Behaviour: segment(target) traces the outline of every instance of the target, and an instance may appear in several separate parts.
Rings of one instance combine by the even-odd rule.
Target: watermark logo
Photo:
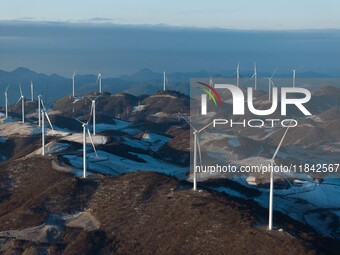
[[[201,82],[197,82],[200,84],[205,86],[211,90],[211,91],[203,88],[199,88],[206,93],[201,95],[201,115],[207,115],[207,95],[209,95],[213,100],[216,106],[216,100],[212,92],[216,95],[221,105],[222,105],[222,100],[220,95],[215,89],[227,89],[231,93],[232,97],[233,115],[245,115],[245,105],[247,104],[249,111],[253,114],[259,116],[265,116],[273,114],[277,110],[278,104],[279,93],[280,91],[281,116],[287,116],[287,105],[294,105],[306,116],[312,115],[303,104],[307,103],[311,98],[311,93],[308,89],[295,87],[281,87],[280,90],[275,86],[272,90],[272,95],[270,101],[271,105],[269,109],[256,109],[254,105],[253,88],[248,86],[247,91],[247,98],[245,102],[245,96],[242,90],[238,87],[234,85],[228,84],[215,84],[213,87]]]
[[[199,89],[206,93],[207,94],[202,94],[202,108],[204,104],[205,106],[205,111],[206,113],[207,103],[207,95],[209,95],[210,99],[212,99],[215,105],[216,106],[217,106],[217,102],[215,96],[217,97],[218,102],[219,102],[221,106],[223,102],[220,95],[213,86],[207,84],[202,82],[197,82],[200,84],[208,88],[208,89],[203,88],[199,87],[197,88]]]

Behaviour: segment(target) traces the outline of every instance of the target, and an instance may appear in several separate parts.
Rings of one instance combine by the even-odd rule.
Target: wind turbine
[[[292,70],[293,74],[293,87],[295,87],[296,71],[295,69]]]
[[[271,99],[271,89],[273,85],[272,78],[265,78],[268,79],[268,89],[269,91],[268,98],[269,96],[268,100],[270,103]]]
[[[273,199],[274,181],[274,176],[273,169],[275,161],[275,158],[281,146],[290,126],[288,126],[283,135],[270,161],[270,185],[269,204],[269,217],[268,230],[272,230],[273,220]]]
[[[34,100],[34,86],[32,80],[30,84],[31,94],[31,102],[35,101]]]
[[[200,160],[201,165],[202,163],[201,149],[198,136],[199,138],[200,133],[214,123],[212,122],[209,124],[198,130],[193,127],[192,124],[179,113],[178,113],[189,125],[194,131],[193,133],[194,137],[194,161],[193,172],[194,176],[193,177],[193,190],[196,191],[197,189],[197,151],[198,149]]]
[[[24,97],[22,91],[21,85],[19,81],[20,96],[16,104],[14,105],[17,105],[21,100],[22,106],[22,123],[26,122],[25,121],[25,102]]]
[[[252,77],[250,78],[253,79],[254,77],[254,89],[257,90],[257,72],[256,63],[254,63],[254,73]]]
[[[8,85],[4,93],[5,97],[5,119],[9,118],[8,117],[8,92],[7,94],[9,86],[10,85]]]
[[[91,134],[89,130],[88,125],[90,118],[86,123],[84,122],[79,121],[81,120],[75,119],[76,120],[80,123],[82,124],[83,130],[83,178],[86,178],[87,165],[86,164],[86,135],[88,134],[90,140],[93,148],[96,155],[96,158],[98,158],[97,152],[95,148]]]
[[[42,146],[41,155],[44,156],[45,156],[45,115],[47,119],[52,130],[54,130],[53,126],[48,115],[45,107],[43,101],[40,96],[38,97],[41,103],[42,107],[41,114],[42,120],[41,124],[42,134]]]
[[[240,66],[238,62],[237,68],[237,72],[236,70],[237,76],[237,87],[239,87],[239,83],[240,75],[239,68]]]
[[[76,73],[75,70],[72,76],[72,96],[74,99],[75,95],[75,77]]]
[[[91,101],[91,111],[93,115],[92,114],[93,122],[93,135],[96,135],[96,101],[100,96],[100,95],[98,96],[93,99],[92,99],[89,97],[88,97]]]
[[[96,84],[98,81],[99,83],[99,93],[102,93],[102,89],[101,78],[102,74],[100,73],[98,73],[97,80]]]
[[[272,78],[273,80],[273,77],[275,74],[277,70],[278,69],[275,69],[270,78],[265,78],[268,79],[268,83],[269,97],[269,103],[271,100],[271,92],[273,86],[274,88],[274,84]]]

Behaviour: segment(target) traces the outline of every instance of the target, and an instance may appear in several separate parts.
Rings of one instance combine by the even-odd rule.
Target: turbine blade
[[[89,136],[89,138],[91,142],[93,148],[97,159],[98,157],[98,156],[94,143],[90,132],[88,128],[89,127],[85,127],[87,128],[87,132]]]
[[[196,137],[198,150],[200,162],[201,167],[203,165],[202,156],[200,143],[198,138],[199,134],[196,135]]]
[[[20,97],[14,106],[14,107],[20,102],[22,98]]]
[[[41,99],[41,104],[43,109],[46,110],[44,103],[41,97],[40,101]]]
[[[21,84],[19,81],[19,86],[21,98],[23,96]]]
[[[45,110],[44,112],[46,117],[52,130],[54,130],[53,126],[50,120],[49,116]]]
[[[92,118],[93,110],[93,104],[91,100],[91,105],[90,114],[87,122],[85,123],[88,124]]]
[[[97,78],[96,85],[101,77],[101,73],[98,73]]]
[[[82,124],[86,124],[84,123],[78,119],[77,118],[73,118],[73,119]]]
[[[10,85],[9,83],[5,91],[6,94],[8,90]]]
[[[280,148],[287,133],[289,128],[291,127],[289,125],[285,131],[281,139],[279,144],[278,145],[278,146],[275,151],[274,156],[273,154],[272,160],[274,160]],[[291,125],[291,122],[290,123]]]
[[[188,120],[183,117],[183,115],[178,112],[178,114],[179,114],[181,118],[185,120],[185,122],[187,122],[190,127],[195,131],[197,132],[197,131],[191,124]]]
[[[273,77],[277,71],[277,67],[272,74],[273,75],[269,78],[273,78]]]
[[[199,133],[210,126],[211,125],[214,123],[212,122],[210,123],[199,130],[197,132]]]
[[[90,112],[90,116],[92,116],[93,112],[94,105],[94,101],[91,100],[91,107]]]

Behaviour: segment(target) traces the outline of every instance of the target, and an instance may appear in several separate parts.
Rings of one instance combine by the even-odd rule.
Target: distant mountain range
[[[3,93],[9,84],[8,95],[10,103],[12,103],[19,99],[19,82],[21,83],[25,97],[30,99],[30,82],[32,81],[34,85],[34,94],[35,98],[39,94],[43,95],[48,104],[60,98],[71,94],[71,86],[72,82],[71,77],[66,78],[57,74],[45,75],[47,74],[39,73],[23,67],[20,67],[10,72],[0,70],[0,105],[4,105]],[[108,78],[103,77],[102,82],[103,90],[113,94],[121,92],[125,92],[137,96],[145,94],[152,94],[163,89],[163,74],[155,72],[149,69],[143,69],[134,73],[120,76],[115,78],[108,77]],[[211,73],[207,71],[204,70],[195,72],[179,72],[167,74],[169,83],[168,89],[179,91],[185,94],[189,94],[189,84],[191,78],[206,78],[211,76],[216,77],[235,77],[235,71],[224,71]],[[81,96],[97,90],[98,86],[96,83],[97,79],[96,75],[76,75],[75,79],[76,95]],[[306,72],[302,73],[298,73],[299,78],[331,78],[331,76],[314,72]],[[252,72],[243,72],[240,77],[252,77]],[[291,74],[276,74],[275,77],[279,77],[286,78],[291,77]],[[270,77],[271,73],[258,73],[259,77]]]

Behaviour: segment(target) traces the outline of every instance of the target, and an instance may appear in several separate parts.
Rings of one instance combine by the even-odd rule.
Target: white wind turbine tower
[[[270,165],[271,169],[270,174],[270,184],[269,203],[269,215],[268,230],[272,230],[273,222],[273,199],[274,181],[274,176],[273,169],[275,161],[275,158],[280,148],[287,133],[290,126],[285,130],[285,131],[273,155],[273,156],[270,161]]]
[[[93,115],[92,114],[93,122],[93,135],[96,135],[96,100],[101,96],[99,96],[95,97],[94,99],[92,99],[89,97],[88,97],[91,101],[91,111]]]
[[[271,95],[272,87],[274,87],[274,84],[272,78],[273,80],[273,77],[275,74],[277,70],[277,69],[271,74],[273,75],[269,78],[265,78],[268,79],[268,84],[269,102],[271,101]]]
[[[201,165],[202,163],[201,149],[198,136],[199,138],[200,133],[214,123],[212,122],[209,124],[198,130],[193,127],[190,122],[186,119],[179,113],[178,113],[189,125],[194,131],[193,133],[194,137],[194,153],[193,178],[193,190],[196,191],[197,189],[197,151],[198,149]]]
[[[293,74],[293,87],[295,87],[296,71],[295,69],[292,70]]]
[[[42,119],[41,120],[42,138],[42,144],[41,155],[44,156],[45,156],[45,115],[47,119],[52,130],[54,130],[53,126],[48,115],[42,99],[39,96],[39,100],[41,100],[42,109],[41,111],[41,115]]]
[[[34,100],[34,86],[32,80],[30,84],[31,94],[31,102],[35,101]]]
[[[82,124],[83,130],[83,178],[86,178],[87,165],[86,164],[86,135],[88,134],[90,140],[95,153],[97,158],[98,158],[97,152],[95,148],[91,134],[89,130],[88,125],[90,118],[86,123],[84,122],[79,121],[81,120],[75,119],[76,120]]]
[[[239,68],[240,66],[238,62],[237,68],[237,72],[236,70],[237,74],[237,87],[239,87],[239,83],[240,75]]]
[[[21,100],[22,106],[22,123],[26,122],[25,121],[25,102],[24,97],[22,91],[21,85],[19,82],[20,96],[16,104],[14,105],[17,105]]]
[[[74,99],[75,95],[75,77],[76,73],[75,70],[72,76],[72,96]]]
[[[271,93],[273,84],[272,79],[273,78],[265,78],[268,79],[268,87],[269,95],[268,93],[269,97],[268,100],[270,103],[271,99]]]
[[[8,116],[8,92],[7,94],[9,86],[10,85],[8,85],[4,93],[5,97],[5,117],[7,120]]]
[[[38,124],[40,128],[41,125],[41,97],[43,96],[39,95],[38,96]]]
[[[163,91],[167,90],[166,89],[167,78],[166,77],[166,71],[163,71]]]
[[[257,72],[256,63],[254,63],[254,73],[252,77],[250,78],[253,79],[254,77],[254,89],[257,90]]]

